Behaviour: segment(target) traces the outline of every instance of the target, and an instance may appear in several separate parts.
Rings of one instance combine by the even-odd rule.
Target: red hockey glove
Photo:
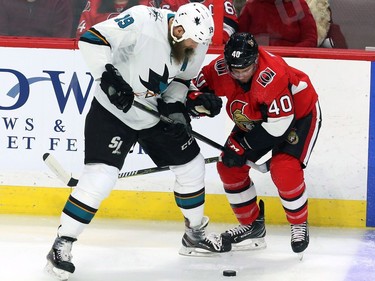
[[[231,133],[231,134],[228,138],[224,146],[224,149],[222,154],[221,155],[222,161],[225,166],[230,167],[240,167],[246,164],[247,158],[245,153],[248,148],[244,145],[238,140],[238,136],[236,137],[235,133]]]
[[[186,103],[186,107],[190,115],[194,117],[205,116],[213,117],[219,114],[222,107],[222,102],[221,98],[212,93],[192,91],[188,94]]]

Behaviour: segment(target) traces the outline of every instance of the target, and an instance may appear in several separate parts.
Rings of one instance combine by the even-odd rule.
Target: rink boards
[[[65,168],[78,177],[83,168],[83,124],[92,96],[94,83],[77,50],[14,48],[2,47],[0,54],[2,62],[0,69],[0,107],[1,111],[0,128],[0,213],[15,214],[59,215],[70,192],[48,169],[42,161],[42,155],[46,152],[53,154]],[[374,161],[374,87],[374,63],[368,60],[299,58],[286,58],[288,63],[308,73],[319,94],[323,117],[322,129],[305,175],[309,198],[309,222],[314,225],[358,227],[375,226]],[[169,220],[178,220],[182,218],[173,198],[173,175],[169,171],[142,176],[120,179],[110,197],[106,199],[98,212],[98,216],[118,218]],[[215,169],[215,164],[208,164],[206,168],[206,213],[215,221],[236,222],[227,202]],[[255,183],[259,197],[265,199],[267,222],[276,224],[287,223],[275,188],[268,174],[262,174],[252,171],[251,176]],[[232,124],[223,111],[219,116],[212,119],[203,118],[193,121],[194,130],[222,144]],[[137,145],[134,151],[126,160],[123,171],[130,171],[155,166]],[[200,142],[204,157],[218,156],[218,150]],[[213,59],[216,54],[207,55],[206,63]]]

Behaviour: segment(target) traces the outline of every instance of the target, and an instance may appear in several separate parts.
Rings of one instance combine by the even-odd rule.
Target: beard
[[[194,54],[194,49],[192,48],[185,47],[183,41],[181,42],[174,42],[171,36],[169,34],[169,41],[171,48],[171,56],[176,63],[180,64],[184,62],[185,60],[189,60],[192,55]]]

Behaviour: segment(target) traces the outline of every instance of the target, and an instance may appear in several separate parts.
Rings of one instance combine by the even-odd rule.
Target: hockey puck
[[[236,271],[234,270],[224,270],[223,272],[223,276],[232,277],[232,276],[236,276]]]

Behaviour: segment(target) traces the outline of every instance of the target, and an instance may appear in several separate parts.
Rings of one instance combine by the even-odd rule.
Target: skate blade
[[[53,266],[53,264],[49,261],[48,261],[46,266],[45,267],[45,272],[52,276],[61,281],[68,281],[68,280],[70,276],[70,272],[63,270],[57,268]]]
[[[203,249],[191,247],[188,247],[182,246],[179,251],[179,254],[184,256],[207,257],[215,257],[220,256],[220,254],[215,252],[211,252]]]
[[[299,252],[301,253],[297,253],[298,258],[301,262],[303,259],[304,252]]]
[[[264,238],[259,238],[255,239],[248,239],[238,243],[232,243],[232,251],[248,251],[265,249],[267,246],[267,245]]]

